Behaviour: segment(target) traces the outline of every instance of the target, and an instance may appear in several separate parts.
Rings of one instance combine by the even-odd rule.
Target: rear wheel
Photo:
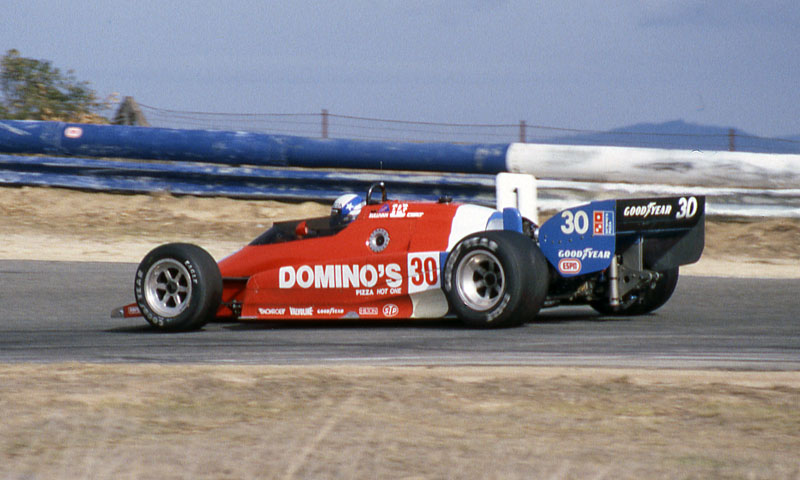
[[[501,231],[490,231],[471,235],[462,240],[451,252],[445,265],[444,288],[452,311],[466,324],[474,327],[493,328],[516,326],[532,319],[538,312],[544,300],[548,284],[548,269],[543,255],[531,239],[515,232]]]
[[[151,325],[164,331],[181,331],[199,329],[214,317],[221,301],[222,283],[220,271],[212,256],[196,245],[175,243],[159,246],[146,255],[137,268],[135,283],[135,298],[142,314]]]
[[[627,316],[644,315],[652,312],[664,305],[670,298],[674,292],[679,278],[679,268],[677,268],[658,272],[659,278],[643,289],[636,292],[622,301],[622,306],[615,309],[609,305],[608,298],[592,302],[590,305],[598,312],[605,315],[618,315]]]

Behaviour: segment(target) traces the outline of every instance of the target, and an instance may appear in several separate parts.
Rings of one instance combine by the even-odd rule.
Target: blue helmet
[[[360,214],[362,206],[366,203],[363,198],[356,194],[346,194],[337,198],[334,203],[331,210],[331,215],[335,221],[342,223],[348,223],[355,219]]]

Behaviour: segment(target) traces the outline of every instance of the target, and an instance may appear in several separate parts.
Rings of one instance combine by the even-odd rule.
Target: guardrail
[[[343,192],[365,192],[370,183],[386,181],[393,196],[410,199],[433,200],[447,195],[456,201],[490,205],[495,204],[495,176],[479,174],[441,174],[377,171],[356,171],[222,166],[198,164],[108,160],[83,158],[43,157],[0,155],[0,185],[36,185],[98,191],[145,193],[164,191],[179,195],[221,196],[294,200],[331,200]],[[545,179],[537,182],[539,205],[542,210],[559,210],[580,202],[601,198],[621,198],[639,196],[702,194],[709,198],[707,209],[710,215],[800,217],[800,189],[784,190],[736,188],[682,187],[653,184],[604,183]]]
[[[372,183],[384,181],[391,185],[393,194],[407,198],[433,200],[446,195],[457,201],[494,205],[495,187],[493,175],[450,174],[446,176],[416,173],[369,171],[335,171],[300,169],[222,166],[184,163],[167,163],[55,157],[35,157],[0,155],[0,185],[35,185],[61,187],[97,191],[111,191],[135,193],[147,193],[165,191],[175,194],[228,196],[235,197],[284,199],[289,200],[332,199],[344,192],[365,192]]]
[[[619,147],[600,147],[529,144],[480,145],[424,144],[317,139],[238,132],[70,124],[53,122],[0,121],[0,152],[49,155],[45,157],[0,156],[0,183],[61,186],[73,188],[143,192],[164,190],[179,194],[244,196],[292,199],[331,198],[341,191],[362,191],[373,181],[384,180],[393,185],[393,191],[408,198],[435,198],[445,194],[459,201],[494,204],[494,174],[503,171],[534,174],[539,180],[540,206],[555,209],[589,198],[693,192],[708,194],[710,214],[800,216],[800,155],[759,154],[740,152],[707,152]],[[80,158],[65,158],[60,155],[157,159],[161,162]]]

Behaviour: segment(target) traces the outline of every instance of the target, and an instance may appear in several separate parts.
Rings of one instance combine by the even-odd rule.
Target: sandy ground
[[[295,203],[217,198],[175,197],[167,194],[145,195],[124,195],[83,192],[61,189],[23,187],[19,188],[0,188],[0,229],[3,233],[0,245],[0,259],[139,262],[148,251],[161,243],[182,241],[200,244],[219,259],[237,250],[271,225],[273,221],[324,215],[329,212],[329,205],[313,202]],[[684,275],[737,276],[771,278],[800,278],[800,219],[762,219],[756,218],[747,220],[711,219],[707,222],[706,249],[700,263],[683,268]]]
[[[791,372],[664,372],[656,378],[650,371],[498,367],[329,367],[125,365],[84,365],[0,366],[0,406],[5,414],[0,429],[0,478],[17,479],[131,478],[254,479],[342,478],[347,479],[535,479],[800,479],[800,409],[800,376]]]

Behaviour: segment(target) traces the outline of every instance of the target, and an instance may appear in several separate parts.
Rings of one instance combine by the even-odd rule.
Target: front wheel
[[[182,331],[199,329],[214,317],[221,301],[222,289],[222,278],[217,264],[208,252],[197,246],[189,244],[174,243],[159,246],[146,255],[137,268],[135,280],[135,298],[142,314],[150,324],[159,329],[167,331]]]
[[[531,239],[518,233],[506,231],[489,231],[471,235],[463,239],[451,252],[445,265],[443,286],[452,311],[467,325],[483,328],[495,328],[516,326],[532,319],[542,306],[548,287],[548,269],[544,256]]]
[[[652,312],[664,305],[670,299],[677,285],[679,274],[679,268],[677,268],[658,272],[659,276],[655,281],[646,286],[641,290],[637,291],[628,298],[623,299],[622,306],[615,308],[611,307],[607,298],[595,301],[590,304],[595,310],[604,315],[616,315],[627,316],[644,315]]]

